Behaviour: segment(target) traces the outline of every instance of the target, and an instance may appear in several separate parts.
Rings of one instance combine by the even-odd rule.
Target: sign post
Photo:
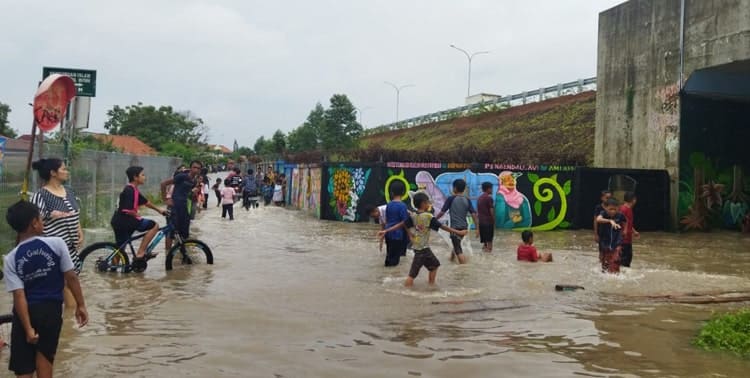
[[[64,155],[63,160],[69,165],[69,151],[75,129],[86,127],[80,127],[81,123],[87,126],[89,117],[90,105],[90,97],[95,97],[96,91],[96,70],[89,70],[68,68],[52,67],[43,67],[43,78],[56,74],[67,76],[72,79],[76,90],[76,98],[71,104],[68,111],[68,115],[65,121],[62,125],[60,133],[62,137],[64,149]],[[85,120],[85,123],[80,121]]]

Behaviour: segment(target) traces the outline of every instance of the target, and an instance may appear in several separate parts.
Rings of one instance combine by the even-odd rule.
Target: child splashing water
[[[627,221],[624,215],[619,212],[617,199],[611,198],[605,203],[604,210],[597,216],[600,259],[602,272],[611,273],[619,273],[620,269],[620,258],[624,235],[627,231],[626,226]]]
[[[398,229],[404,226],[415,229],[409,232],[409,237],[411,240],[414,251],[414,258],[407,278],[403,286],[409,287],[413,286],[414,280],[423,266],[429,271],[428,279],[429,285],[434,285],[436,280],[437,270],[440,265],[439,261],[430,249],[429,244],[430,230],[437,230],[442,229],[446,231],[459,236],[463,236],[467,234],[469,230],[457,230],[442,224],[428,211],[431,204],[427,195],[423,193],[416,193],[413,198],[414,205],[417,209],[416,213],[411,215],[405,222],[400,222],[390,227],[379,232],[378,237],[383,238],[387,233]]]

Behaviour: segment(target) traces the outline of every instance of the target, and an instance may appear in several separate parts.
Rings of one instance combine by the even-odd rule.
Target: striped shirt
[[[44,232],[45,236],[61,237],[65,242],[69,250],[71,258],[73,262],[76,273],[80,273],[81,265],[80,259],[78,254],[80,214],[80,208],[74,194],[70,188],[66,188],[66,197],[60,197],[55,195],[45,188],[42,188],[31,197],[31,202],[35,204],[40,210],[44,224]]]

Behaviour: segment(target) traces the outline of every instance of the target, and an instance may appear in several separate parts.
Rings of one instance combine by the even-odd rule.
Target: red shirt
[[[626,205],[621,205],[620,211],[626,219],[625,230],[622,243],[627,244],[632,244],[633,236],[633,209]]]
[[[536,248],[532,245],[523,244],[518,246],[517,253],[517,261],[524,261],[535,262],[540,259]]]
[[[494,209],[494,202],[492,196],[486,193],[482,193],[478,199],[477,204],[478,220],[480,224],[487,224],[494,225],[495,219],[492,217],[491,210]]]

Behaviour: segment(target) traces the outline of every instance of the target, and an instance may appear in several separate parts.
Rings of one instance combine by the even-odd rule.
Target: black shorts
[[[416,278],[422,266],[425,266],[429,272],[436,270],[441,264],[429,247],[418,251],[415,250],[413,261],[409,273],[409,277]]]
[[[114,231],[116,243],[118,246],[122,246],[132,235],[136,231],[143,232],[147,231],[156,226],[156,223],[152,220],[146,219],[144,218],[138,219],[132,216],[118,212],[115,212],[111,220],[111,225]]]
[[[53,363],[58,345],[62,324],[62,302],[44,302],[28,305],[31,325],[39,336],[37,344],[29,344],[26,339],[26,334],[20,319],[14,311],[11,334],[11,351],[9,365],[9,369],[17,375],[23,375],[32,374],[36,369],[36,353],[38,352],[45,356],[49,362]]]
[[[480,241],[482,243],[490,243],[493,241],[494,237],[494,231],[495,229],[494,224],[484,224],[480,223],[479,225]]]
[[[175,203],[173,208],[172,219],[175,227],[175,231],[184,239],[187,239],[189,236],[189,231],[191,218],[189,213],[188,208],[187,202]]]
[[[463,238],[464,237],[456,235],[451,233],[450,238],[452,243],[453,249],[453,253],[457,255],[459,255],[463,253],[461,245],[461,242]],[[460,231],[463,229],[458,229],[456,230]]]

